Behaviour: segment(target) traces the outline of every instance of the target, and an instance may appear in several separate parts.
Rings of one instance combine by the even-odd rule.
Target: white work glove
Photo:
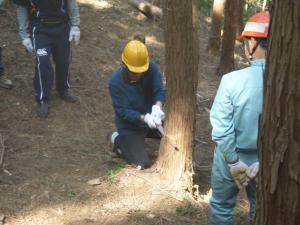
[[[256,178],[257,175],[259,170],[259,162],[256,162],[252,164],[249,166],[250,172],[249,170],[248,176],[251,180],[252,179]]]
[[[155,123],[154,118],[151,114],[147,113],[144,117],[144,122],[150,127],[148,128],[154,129],[156,128],[156,124]]]
[[[78,45],[80,41],[80,28],[77,26],[71,26],[69,36],[69,40],[70,42],[74,40],[76,46],[77,45]]]
[[[243,162],[239,160],[239,161],[233,164],[228,164],[228,165],[230,168],[230,172],[235,182],[239,189],[242,189],[243,187],[248,185],[249,179],[247,175],[250,173],[250,168]]]
[[[152,108],[151,114],[153,117],[156,124],[157,125],[159,126],[162,125],[162,119],[163,121],[165,117],[165,113],[162,111],[160,106],[158,105],[153,105]]]
[[[25,38],[24,40],[23,38],[22,44],[26,49],[28,52],[32,53],[33,51],[33,47],[32,42],[30,38]]]

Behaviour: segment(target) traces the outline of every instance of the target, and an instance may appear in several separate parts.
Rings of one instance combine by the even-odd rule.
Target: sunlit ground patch
[[[112,7],[112,3],[111,5],[108,1],[102,0],[78,0],[78,3],[91,5],[92,6],[96,9],[107,9]]]

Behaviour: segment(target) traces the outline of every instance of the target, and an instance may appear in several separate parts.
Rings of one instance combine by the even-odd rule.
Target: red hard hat
[[[270,20],[270,16],[268,11],[265,11],[258,13],[251,17],[249,19],[246,24],[241,36],[244,38],[250,37],[263,38],[268,38],[268,33]]]

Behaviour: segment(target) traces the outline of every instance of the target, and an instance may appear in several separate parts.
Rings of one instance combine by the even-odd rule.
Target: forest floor
[[[25,51],[20,43],[14,6],[9,4],[6,10],[0,10],[0,43],[4,48],[4,61],[7,73],[17,86],[11,90],[0,89],[0,149],[5,148],[4,170],[0,172],[0,224],[15,225],[167,225],[209,225],[210,172],[214,146],[210,139],[211,131],[208,112],[215,94],[220,79],[214,75],[217,64],[217,57],[206,57],[205,48],[210,24],[201,16],[200,42],[201,50],[201,60],[199,81],[196,143],[194,152],[195,182],[199,187],[201,198],[196,206],[177,200],[166,191],[159,188],[155,183],[155,175],[147,170],[139,171],[127,165],[120,159],[114,159],[107,153],[108,149],[106,138],[108,132],[114,130],[114,115],[108,91],[108,81],[111,74],[120,64],[120,54],[124,44],[136,34],[146,35],[146,41],[151,57],[155,59],[162,72],[164,71],[164,53],[163,32],[161,23],[147,19],[124,1],[118,0],[79,0],[81,20],[81,42],[79,46],[73,46],[73,60],[71,68],[71,92],[81,97],[81,104],[68,104],[62,101],[54,90],[52,92],[49,117],[45,119],[36,118],[35,105],[32,83],[34,68],[34,57]],[[248,207],[243,193],[238,201],[237,214],[237,224],[244,224]],[[154,161],[158,153],[159,141],[146,141],[151,156]],[[96,181],[97,185],[88,184],[91,180]],[[154,179],[145,178],[147,173]]]

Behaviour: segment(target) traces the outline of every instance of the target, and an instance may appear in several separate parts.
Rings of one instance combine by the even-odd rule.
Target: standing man
[[[134,40],[127,43],[121,56],[122,60],[122,64],[119,69],[114,72],[109,82],[109,89],[112,100],[115,113],[115,122],[118,131],[111,134],[111,141],[114,145],[113,151],[124,158],[129,163],[135,165],[139,169],[149,168],[151,162],[145,150],[145,137],[159,137],[156,127],[161,126],[164,118],[164,113],[162,110],[162,105],[165,100],[165,96],[162,79],[161,75],[154,61],[150,60],[148,55],[148,51],[144,43],[138,40]]]
[[[247,23],[242,34],[244,41],[246,57],[250,59],[251,66],[247,68],[229,73],[223,76],[212,107],[210,115],[210,120],[213,128],[212,133],[212,138],[216,145],[213,164],[211,181],[212,191],[212,197],[210,201],[211,213],[211,225],[233,225],[234,221],[234,210],[236,203],[237,194],[242,187],[246,187],[247,195],[250,203],[249,224],[253,224],[255,213],[255,206],[256,184],[254,179],[258,172],[259,167],[258,158],[258,149],[257,144],[258,140],[259,118],[262,110],[263,96],[263,76],[264,70],[268,35],[269,19],[269,12],[261,12],[251,17]]]
[[[2,49],[0,46],[0,87],[3,88],[8,89],[12,89],[14,86],[11,80],[7,79],[4,72],[5,72],[4,66],[2,60]]]
[[[19,31],[22,42],[27,51],[35,54],[36,61],[34,81],[35,96],[37,104],[36,112],[39,117],[48,117],[48,105],[50,94],[54,79],[55,74],[56,88],[61,98],[67,102],[74,103],[79,101],[79,98],[70,94],[69,89],[69,68],[71,60],[70,42],[74,41],[78,46],[80,38],[80,21],[78,8],[76,0],[13,0],[17,7],[17,13],[19,24]],[[55,73],[51,64],[51,54],[55,65]]]

